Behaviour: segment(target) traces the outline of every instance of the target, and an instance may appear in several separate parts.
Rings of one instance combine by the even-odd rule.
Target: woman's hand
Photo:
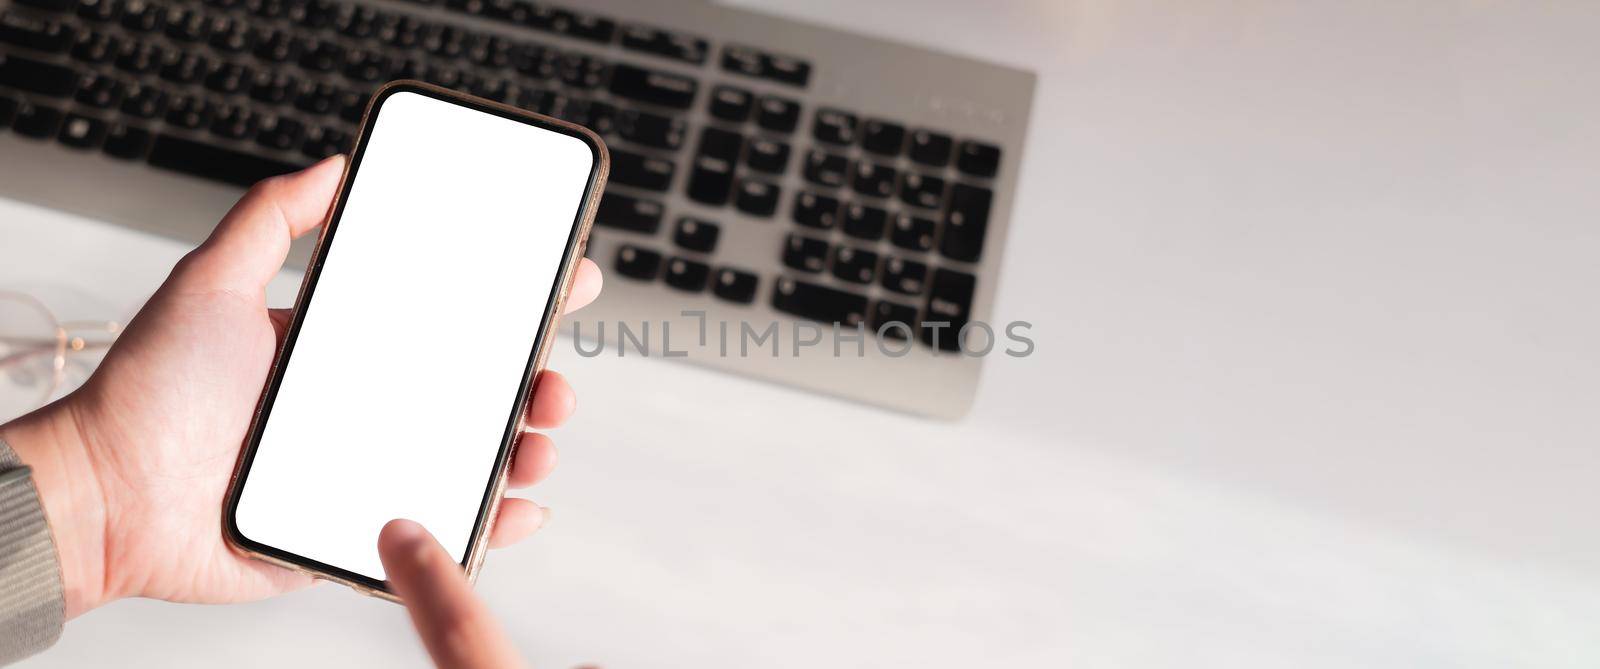
[[[461,567],[420,524],[407,520],[393,520],[384,527],[379,538],[378,546],[388,583],[406,605],[419,636],[436,665],[442,669],[499,669],[525,666],[518,652],[482,601],[475,596],[465,579]]]
[[[61,400],[0,428],[0,434],[32,469],[60,557],[69,618],[119,597],[139,596],[189,602],[229,602],[265,597],[310,584],[309,577],[237,555],[223,541],[220,524],[223,495],[290,314],[266,307],[264,288],[284,262],[292,240],[322,224],[337,190],[344,162],[336,156],[300,172],[263,181],[250,190],[223,219],[207,241],[185,257],[127,327],[86,385]],[[574,411],[575,395],[562,376],[549,371],[541,377],[529,407],[528,426],[540,429],[557,427]],[[557,461],[553,442],[541,433],[522,434],[508,481],[512,487],[528,487],[547,476]],[[544,509],[525,499],[504,500],[489,543],[500,547],[525,538],[541,525]],[[568,302],[569,311],[592,301],[602,285],[598,267],[584,259]]]

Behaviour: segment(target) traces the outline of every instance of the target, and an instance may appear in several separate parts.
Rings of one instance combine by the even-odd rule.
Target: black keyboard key
[[[512,44],[509,40],[496,36],[490,36],[470,43],[466,52],[466,58],[470,61],[485,68],[496,69],[509,68],[512,62]]]
[[[809,63],[801,59],[774,54],[766,54],[762,64],[762,77],[775,81],[803,87],[808,84],[811,67]]]
[[[702,131],[695,157],[692,162],[687,194],[691,199],[705,204],[718,205],[726,203],[733,189],[734,165],[743,148],[743,137],[737,133],[707,126]]]
[[[288,151],[293,149],[301,143],[305,135],[305,126],[295,119],[274,117],[264,120],[260,133],[256,137],[257,143],[266,148],[282,151]]]
[[[726,45],[723,50],[721,64],[724,70],[742,75],[763,78],[782,83],[803,87],[808,84],[811,67],[809,63],[800,59],[761,51],[747,46]]]
[[[748,149],[745,156],[745,164],[751,169],[772,174],[782,174],[786,168],[790,153],[790,147],[787,143],[762,137],[754,137],[748,143]]]
[[[74,148],[89,149],[98,148],[105,138],[108,128],[106,121],[74,113],[66,116],[61,128],[58,138],[62,144]]]
[[[377,51],[367,50],[356,50],[348,53],[344,61],[343,74],[348,78],[358,82],[367,83],[375,83],[389,80],[392,73],[397,64],[389,55]]]
[[[432,65],[427,68],[420,78],[429,83],[448,88],[457,89],[467,88],[470,84],[474,75],[452,67],[436,65]]]
[[[959,351],[959,331],[969,320],[976,280],[973,275],[955,270],[940,268],[934,271],[927,303],[922,339],[925,343],[947,351]],[[936,322],[949,323],[948,327],[938,328],[927,325]]]
[[[759,281],[755,274],[729,268],[723,268],[717,272],[712,282],[712,293],[723,300],[745,304],[752,303],[756,295]]]
[[[858,120],[855,115],[835,109],[823,108],[817,110],[813,123],[813,136],[819,141],[833,144],[846,145],[854,143],[856,138]]]
[[[881,285],[887,289],[898,293],[915,296],[922,294],[925,284],[928,270],[928,266],[919,262],[893,257],[889,257],[885,262],[881,281]]]
[[[74,43],[77,33],[73,26],[57,21],[32,17],[11,11],[0,14],[0,43],[9,44],[45,52],[59,53],[67,51]]]
[[[235,54],[247,52],[254,48],[258,37],[257,31],[241,19],[226,18],[219,19],[209,39],[209,44],[215,49],[222,52]]]
[[[84,20],[97,23],[103,23],[119,20],[123,10],[123,0],[81,0],[78,4],[77,15]]]
[[[337,95],[336,102],[340,118],[351,123],[358,123],[362,120],[371,97],[371,93],[366,93],[348,90],[344,90]]]
[[[909,156],[913,161],[929,166],[942,167],[948,164],[953,145],[953,141],[950,136],[925,130],[918,130],[912,133]]]
[[[740,179],[734,196],[734,204],[739,210],[755,216],[768,217],[772,216],[776,210],[780,195],[780,189],[777,185],[766,182],[748,179]]]
[[[339,5],[333,0],[310,0],[303,2],[296,2],[288,8],[287,17],[304,27],[318,30],[332,26],[338,10]]]
[[[109,129],[103,144],[103,150],[107,155],[124,160],[142,160],[148,152],[153,138],[150,132],[144,129],[120,124],[114,124]]]
[[[874,241],[882,239],[887,225],[888,215],[886,211],[880,208],[858,203],[853,203],[846,207],[841,228],[844,233],[855,238]]]
[[[804,178],[811,183],[832,187],[838,187],[843,186],[846,180],[849,166],[848,160],[843,156],[827,153],[813,148],[807,154],[803,171]]]
[[[613,39],[617,27],[615,21],[607,18],[569,12],[569,19],[563,24],[557,26],[557,30],[561,33],[568,36],[604,44],[609,42]]]
[[[935,221],[907,213],[900,213],[895,216],[889,237],[892,244],[902,248],[917,251],[927,251],[933,248],[934,236],[937,226]]]
[[[993,177],[997,172],[999,165],[1001,151],[999,147],[974,141],[965,141],[960,144],[956,161],[957,169],[965,173],[981,177]]]
[[[879,258],[877,254],[871,251],[842,246],[835,249],[833,256],[832,273],[841,280],[854,283],[865,284],[871,284],[876,276],[877,265]]]
[[[828,242],[803,236],[790,234],[787,238],[782,257],[783,264],[797,270],[814,273],[819,273],[825,268],[829,247]]]
[[[871,329],[882,336],[899,340],[907,340],[916,329],[918,322],[918,310],[914,307],[883,300],[879,300],[872,306]]]
[[[166,6],[141,0],[128,0],[124,6],[120,20],[120,24],[128,30],[136,32],[159,32],[165,24],[167,11]]]
[[[272,32],[259,41],[253,50],[253,54],[258,58],[265,61],[279,63],[297,60],[305,44],[286,30],[279,29]]]
[[[619,248],[615,261],[614,266],[618,274],[629,278],[648,281],[654,279],[658,273],[662,262],[662,257],[660,253],[650,250],[630,245],[624,245]]]
[[[742,123],[748,119],[754,108],[754,97],[752,93],[746,90],[729,86],[717,86],[712,90],[708,110],[712,117],[722,120],[735,123]]]
[[[77,6],[76,0],[14,0],[15,4],[22,5],[53,12],[66,12],[70,11]]]
[[[210,125],[216,114],[215,104],[193,95],[185,95],[173,99],[165,115],[165,121],[169,124],[188,129],[198,129]]]
[[[122,112],[137,118],[152,119],[162,115],[166,109],[169,100],[168,96],[163,90],[152,85],[137,84],[131,88],[121,105]]]
[[[209,17],[196,8],[171,11],[166,21],[165,32],[170,39],[180,42],[195,42],[204,41],[209,35],[211,25]]]
[[[798,124],[800,115],[800,106],[798,102],[789,99],[773,96],[762,96],[759,101],[756,108],[756,124],[764,129],[781,133],[792,133]]]
[[[340,4],[335,11],[332,23],[332,28],[342,35],[356,39],[365,39],[373,36],[378,27],[378,13],[373,7],[358,5]]]
[[[621,43],[624,48],[674,59],[697,65],[704,63],[709,46],[707,40],[692,36],[638,25],[625,28],[621,35]]]
[[[685,128],[682,120],[642,111],[632,110],[622,110],[616,114],[615,123],[617,134],[624,139],[646,146],[671,150],[675,150],[681,147]]]
[[[753,77],[760,77],[763,71],[762,62],[763,54],[756,50],[732,45],[724,46],[721,63],[724,70],[735,73]]]
[[[316,130],[308,130],[305,141],[301,144],[301,154],[314,159],[320,159],[331,155],[350,152],[353,148],[354,139],[349,133],[335,127],[324,127]]]
[[[330,72],[340,69],[344,63],[346,54],[344,48],[340,45],[331,41],[319,40],[307,44],[297,61],[302,68],[316,72]]]
[[[609,103],[597,101],[590,101],[581,124],[602,135],[608,135],[614,131],[617,112],[616,108]]]
[[[864,150],[874,153],[887,156],[893,156],[899,153],[905,142],[906,130],[904,126],[891,122],[875,119],[867,119],[863,125],[861,142]]]
[[[249,90],[250,99],[270,104],[280,104],[290,101],[296,93],[296,79],[283,72],[260,71],[254,77]]]
[[[974,263],[982,252],[992,197],[992,191],[980,187],[957,183],[951,188],[950,207],[946,214],[940,245],[941,253],[950,258]]]
[[[704,290],[710,274],[710,268],[706,264],[688,259],[674,257],[667,262],[665,275],[662,280],[669,286],[688,292],[699,292]]]
[[[554,51],[541,46],[530,44],[517,44],[512,47],[509,54],[511,66],[521,74],[535,80],[545,80],[555,76],[559,54]]]
[[[867,297],[786,277],[778,279],[775,283],[772,305],[777,310],[804,318],[824,323],[839,323],[850,327],[864,322],[867,305]]]
[[[47,139],[56,135],[64,116],[63,112],[55,107],[27,102],[23,102],[19,105],[12,125],[14,132],[22,136],[39,139]]]
[[[713,127],[706,127],[702,131],[696,154],[725,161],[731,165],[736,162],[744,147],[744,137],[738,133]]]
[[[852,186],[857,193],[873,197],[886,198],[893,194],[896,182],[897,174],[894,168],[884,165],[879,165],[863,160],[857,162],[852,181]]]
[[[602,226],[645,234],[654,234],[659,228],[663,214],[663,205],[657,201],[637,198],[614,192],[608,192],[603,197],[596,213],[595,223]]]
[[[609,90],[616,96],[651,104],[680,109],[686,109],[692,106],[698,83],[692,78],[619,63],[612,68]]]
[[[420,35],[419,46],[424,50],[443,60],[459,58],[464,54],[467,48],[465,31],[458,27],[439,24],[428,24],[423,27]]]
[[[797,194],[793,214],[793,220],[798,224],[817,229],[829,229],[833,227],[837,220],[840,201],[832,197],[803,191]]]
[[[88,63],[99,64],[108,62],[115,58],[122,50],[122,41],[115,36],[96,31],[82,33],[78,38],[71,51],[72,57]]]
[[[82,104],[99,109],[114,109],[122,100],[128,88],[120,81],[108,75],[94,75],[76,94],[75,99]]]
[[[268,177],[286,173],[299,169],[299,165],[161,133],[156,137],[149,158],[152,166],[242,186],[248,186]]]
[[[325,83],[307,81],[302,83],[295,100],[294,106],[298,109],[307,113],[323,115],[333,112],[338,106],[340,90],[332,85]]]
[[[159,73],[163,79],[179,84],[189,84],[197,82],[211,70],[211,61],[203,55],[196,53],[172,53],[162,67]]]
[[[169,57],[170,52],[158,45],[150,43],[134,42],[126,42],[114,62],[116,67],[125,71],[136,74],[145,74],[152,73],[162,67]]]
[[[936,177],[907,172],[901,177],[900,199],[908,205],[937,210],[943,207],[946,183],[943,179]]]
[[[70,67],[46,62],[14,54],[0,53],[0,84],[28,92],[50,97],[70,97],[77,89],[83,77],[78,70]]]
[[[570,87],[580,89],[593,89],[599,87],[606,77],[607,65],[602,61],[589,56],[572,52],[562,54],[556,66],[556,76],[563,83]]]
[[[254,79],[254,72],[247,66],[236,63],[225,63],[214,69],[205,78],[205,85],[208,89],[225,94],[233,94],[242,92],[249,86]]]
[[[258,114],[245,107],[228,105],[219,109],[215,119],[211,125],[211,132],[220,137],[236,140],[249,140],[254,138],[260,127],[260,118]]]
[[[693,251],[704,253],[711,253],[714,249],[719,237],[720,229],[716,224],[705,220],[688,217],[680,218],[674,231],[673,239],[678,246]]]
[[[610,180],[614,183],[652,190],[665,191],[669,188],[675,167],[672,161],[614,148],[611,153],[611,165]]]

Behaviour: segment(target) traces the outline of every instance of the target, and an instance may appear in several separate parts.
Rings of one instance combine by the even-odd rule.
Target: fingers
[[[593,302],[598,296],[602,288],[602,274],[598,265],[588,258],[582,258],[577,269],[569,295],[565,304],[565,313],[571,313]]]
[[[554,442],[543,433],[525,432],[520,435],[506,483],[512,488],[524,488],[532,486],[547,478],[557,465],[557,452]]]
[[[326,217],[336,193],[344,166],[343,156],[333,156],[301,171],[263,180],[250,189],[222,220],[206,241],[186,258],[183,267],[184,275],[212,286],[259,292],[281,268],[293,239],[320,225]]]
[[[437,666],[445,669],[494,668],[523,666],[519,655],[486,607],[472,592],[463,575],[461,568],[419,524],[406,520],[393,520],[384,527],[379,537],[378,546],[389,585],[405,603],[424,645]]]
[[[547,518],[549,510],[527,499],[506,497],[501,502],[489,540],[490,548],[500,548],[514,544],[527,538],[543,525]]]
[[[534,429],[548,429],[559,427],[572,415],[576,407],[576,394],[563,376],[557,372],[546,370],[539,375],[532,398],[528,405],[526,420],[527,426]]]

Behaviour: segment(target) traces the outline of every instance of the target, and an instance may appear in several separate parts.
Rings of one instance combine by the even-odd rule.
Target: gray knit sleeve
[[[41,503],[31,477],[31,471],[4,441],[0,439],[0,665],[12,663],[36,653],[52,645],[60,636],[65,618],[63,590],[57,554]]]

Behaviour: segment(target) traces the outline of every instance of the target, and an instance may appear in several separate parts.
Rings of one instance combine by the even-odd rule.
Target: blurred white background
[[[536,666],[677,667],[1053,666],[1092,667],[1590,667],[1600,663],[1600,539],[1589,521],[1600,499],[1600,225],[1600,87],[1595,86],[1600,5],[1586,2],[957,2],[761,0],[751,6],[1037,70],[1040,80],[996,320],[1031,320],[1040,350],[1029,359],[990,358],[975,411],[961,424],[930,423],[658,360],[580,358],[564,345],[553,361],[581,392],[577,418],[556,435],[564,464],[532,497],[554,509],[553,522],[530,543],[491,556],[480,586]],[[61,645],[27,666],[419,666],[425,661],[398,608],[325,586],[273,601],[222,608],[125,601],[71,622]],[[184,250],[179,244],[0,200],[0,285],[32,289],[69,318],[127,315]],[[276,296],[290,303],[295,278],[283,277]]]

